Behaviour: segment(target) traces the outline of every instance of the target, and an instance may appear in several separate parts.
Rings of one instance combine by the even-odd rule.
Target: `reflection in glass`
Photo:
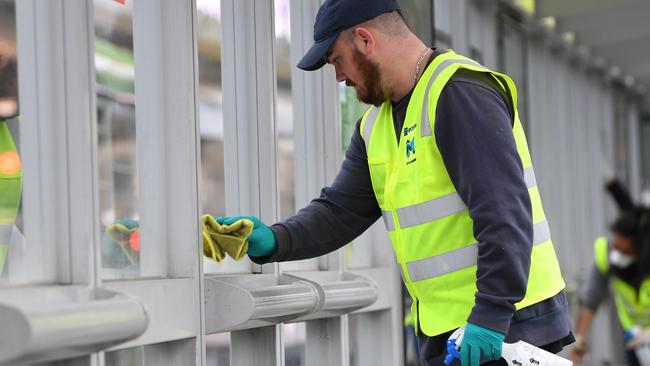
[[[353,134],[354,134],[357,123],[369,106],[360,102],[357,98],[354,88],[347,87],[344,83],[339,83],[339,95],[341,118],[341,141],[342,151],[345,152],[349,146]],[[371,252],[365,252],[371,244],[366,238],[367,233],[357,238],[352,242],[346,245],[343,250],[344,260],[346,267],[348,267],[355,262],[355,258],[360,255],[363,256]]]
[[[202,177],[200,183],[200,189],[202,200],[202,213],[214,216],[223,216],[225,212],[225,193],[223,127],[223,119],[221,57],[221,12],[220,1],[204,0],[197,0],[197,22],[199,81],[199,112],[201,147],[201,165]],[[209,273],[251,273],[251,262],[246,258],[238,262],[227,256],[219,265],[208,259],[204,259],[204,272]]]
[[[354,88],[347,87],[344,83],[339,83],[339,94],[341,113],[341,120],[342,148],[344,152],[348,147],[358,121],[369,106],[360,102],[357,98]]]
[[[11,0],[0,1],[0,285],[14,282],[20,278],[25,250],[24,239],[22,235],[22,219],[20,209],[22,182],[22,168],[18,143],[19,138],[18,103],[18,87],[15,14],[15,2]]]
[[[104,277],[114,278],[135,277],[140,274],[139,263],[138,196],[138,185],[136,159],[136,133],[134,85],[135,79],[133,56],[132,2],[123,3],[112,1],[94,0],[95,38],[95,55],[98,137],[98,151],[100,216],[103,233],[100,245]]]

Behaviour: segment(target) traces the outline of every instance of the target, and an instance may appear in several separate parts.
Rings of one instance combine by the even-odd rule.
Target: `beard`
[[[358,50],[354,48],[353,56],[353,60],[359,71],[361,82],[358,84],[349,80],[346,81],[346,85],[350,87],[354,87],[357,95],[357,99],[364,103],[379,106],[388,98],[384,93],[381,87],[381,78],[379,68],[378,66],[370,61]]]

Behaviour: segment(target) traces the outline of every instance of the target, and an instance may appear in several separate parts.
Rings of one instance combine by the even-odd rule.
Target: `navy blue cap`
[[[319,69],[326,64],[325,55],[342,31],[369,20],[387,12],[400,11],[399,7],[395,0],[328,0],[319,8],[314,25],[314,44],[296,66],[307,71],[313,71]]]

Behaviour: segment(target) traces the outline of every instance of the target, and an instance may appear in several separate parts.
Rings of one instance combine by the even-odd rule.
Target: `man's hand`
[[[270,228],[255,216],[233,216],[231,217],[217,217],[216,219],[219,224],[226,225],[231,225],[237,221],[243,219],[248,219],[254,223],[253,230],[248,239],[248,248],[247,255],[254,257],[262,257],[271,256],[277,247],[277,243],[274,235]]]
[[[496,360],[501,359],[502,349],[502,345],[505,338],[504,334],[476,325],[472,323],[468,323],[465,328],[460,350],[461,356],[461,366],[479,366],[481,362]]]
[[[584,356],[587,352],[589,348],[588,343],[584,337],[580,335],[576,335],[575,338],[576,340],[572,347],[570,352],[569,359],[575,364],[581,364]]]

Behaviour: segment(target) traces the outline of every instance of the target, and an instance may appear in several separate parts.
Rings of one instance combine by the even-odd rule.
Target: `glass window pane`
[[[277,87],[277,144],[277,167],[278,179],[280,218],[285,219],[293,215],[295,211],[294,168],[293,110],[291,88],[291,74],[294,67],[291,61],[290,12],[289,0],[276,0],[274,4],[275,19]]]
[[[23,266],[25,243],[22,234],[22,216],[20,210],[22,179],[22,169],[20,155],[19,137],[20,129],[18,116],[18,89],[16,39],[15,6],[14,0],[6,1],[0,1],[0,286],[6,285],[16,282],[20,282],[21,275],[25,275]]]
[[[136,143],[135,98],[134,94],[135,76],[133,58],[132,2],[121,3],[116,1],[94,0],[95,40],[95,56],[97,104],[100,218],[103,231],[101,246],[103,277],[108,278],[138,277],[140,273],[139,263],[138,198],[138,178],[136,160]]]
[[[301,207],[296,208],[295,193],[296,176],[295,171],[295,135],[293,119],[292,73],[304,73],[304,71],[297,69],[291,59],[291,17],[289,0],[275,0],[274,7],[276,54],[277,86],[277,152],[277,165],[280,219],[284,220],[295,214],[296,209],[300,209],[305,202],[300,202]],[[282,262],[282,271],[318,270],[318,258],[299,261]],[[308,121],[300,121],[304,123],[311,123]]]
[[[341,146],[344,153],[349,146],[351,138],[354,133],[358,120],[362,117],[364,113],[370,106],[360,102],[357,98],[354,88],[347,87],[344,83],[339,83],[339,96],[341,112]],[[347,268],[355,262],[355,258],[360,255],[364,256],[370,248],[369,247],[370,243],[367,235],[362,235],[344,247],[344,262]]]
[[[201,165],[202,175],[200,189],[202,200],[202,212],[214,216],[223,216],[225,212],[225,188],[224,167],[223,120],[221,58],[221,12],[220,1],[204,0],[197,0],[198,37],[199,91],[199,113],[201,144]],[[252,268],[250,260],[246,257],[238,262],[227,256],[220,264],[204,257],[204,273],[250,273]]]

